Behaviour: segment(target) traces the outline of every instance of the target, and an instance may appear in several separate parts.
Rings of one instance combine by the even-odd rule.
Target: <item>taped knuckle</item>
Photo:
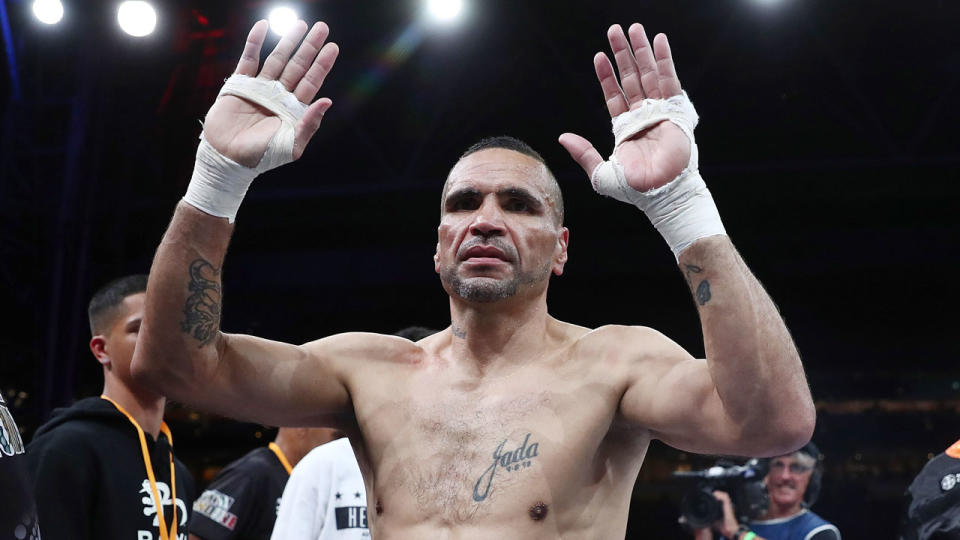
[[[598,193],[604,195],[609,195],[612,187],[616,184],[616,174],[613,163],[609,161],[603,161],[595,166],[591,174],[591,182],[594,190]]]

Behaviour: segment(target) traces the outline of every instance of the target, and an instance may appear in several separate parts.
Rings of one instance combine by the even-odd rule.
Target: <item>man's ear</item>
[[[111,363],[109,356],[106,350],[106,338],[102,335],[95,335],[90,339],[89,346],[91,351],[95,357],[98,363],[105,367],[110,367]]]
[[[435,267],[435,272],[439,274],[439,253],[440,245],[439,241],[436,245],[435,252],[433,256],[434,263]]]
[[[565,264],[568,259],[568,253],[569,231],[566,227],[562,227],[557,239],[558,249],[557,253],[554,259],[553,272],[556,275],[562,275]]]

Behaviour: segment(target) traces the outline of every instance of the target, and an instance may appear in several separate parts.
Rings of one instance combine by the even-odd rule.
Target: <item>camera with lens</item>
[[[686,493],[681,501],[681,513],[689,526],[696,529],[708,527],[724,517],[722,503],[713,496],[713,492],[718,490],[729,493],[738,522],[745,523],[761,517],[767,510],[769,505],[769,495],[764,481],[767,471],[766,460],[751,459],[741,466],[725,460],[718,461],[714,466],[698,471],[674,471],[673,477],[695,479],[697,482],[693,490]]]

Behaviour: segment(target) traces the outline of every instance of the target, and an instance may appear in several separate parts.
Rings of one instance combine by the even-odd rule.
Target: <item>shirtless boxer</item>
[[[367,483],[370,528],[378,539],[463,538],[623,538],[632,489],[650,441],[655,438],[684,451],[741,455],[781,455],[808,442],[816,417],[798,353],[776,308],[724,234],[708,192],[698,184],[690,107],[685,106],[665,35],[658,35],[651,47],[640,24],[607,32],[622,79],[619,85],[607,56],[598,53],[594,64],[612,116],[639,110],[643,114],[619,127],[615,158],[606,163],[586,140],[567,133],[559,139],[604,193],[637,202],[664,235],[694,292],[705,341],[706,360],[696,359],[660,333],[645,327],[607,326],[592,330],[557,320],[548,315],[546,297],[550,275],[562,273],[567,257],[568,230],[563,227],[559,189],[546,166],[522,145],[505,142],[467,154],[450,171],[444,191],[434,267],[450,297],[451,327],[416,343],[390,336],[361,333],[335,335],[299,346],[220,332],[221,269],[240,199],[256,173],[299,157],[332,101],[313,98],[338,54],[322,23],[315,24],[294,54],[307,26],[302,22],[281,40],[258,73],[259,52],[267,27],[260,21],[251,31],[236,73],[229,81],[208,114],[193,179],[159,247],[150,274],[147,311],[136,352],[135,373],[170,398],[231,417],[273,425],[331,426],[349,434]],[[649,203],[658,192],[670,200]],[[658,110],[670,121],[656,121]]]

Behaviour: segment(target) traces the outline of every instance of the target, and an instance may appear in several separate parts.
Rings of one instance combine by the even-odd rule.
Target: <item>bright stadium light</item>
[[[139,0],[129,0],[120,4],[117,14],[118,22],[122,30],[133,37],[142,37],[151,34],[155,28],[157,20],[156,12],[152,5],[145,1]]]
[[[271,10],[268,16],[269,26],[274,33],[281,36],[285,34],[298,20],[298,14],[292,8],[283,6],[284,7],[277,7]]]
[[[35,0],[32,7],[34,15],[43,23],[50,25],[58,23],[62,19],[64,11],[62,3],[58,0]]]
[[[427,11],[431,17],[438,22],[449,23],[455,21],[461,15],[464,10],[464,4],[463,0],[427,0]]]

